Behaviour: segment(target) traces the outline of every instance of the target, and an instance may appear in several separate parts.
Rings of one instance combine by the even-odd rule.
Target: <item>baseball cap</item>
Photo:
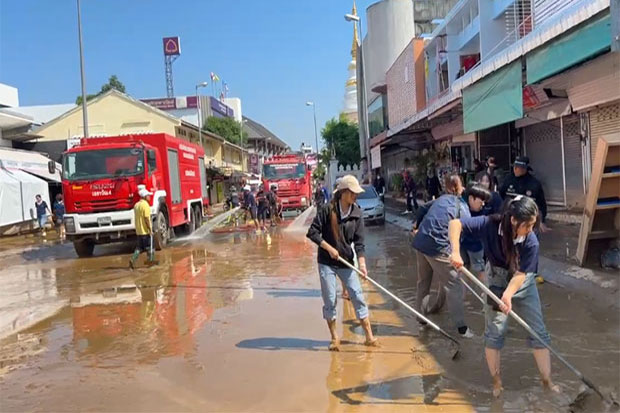
[[[360,185],[356,177],[352,175],[347,175],[342,177],[338,183],[336,190],[337,191],[343,190],[347,189],[356,194],[359,194],[365,191]]]
[[[515,167],[519,167],[527,169],[529,166],[529,161],[530,163],[529,157],[524,156],[520,156],[516,158],[514,164]]]
[[[138,194],[141,198],[145,198],[147,196],[152,195],[152,193],[148,191],[145,187],[138,189]]]

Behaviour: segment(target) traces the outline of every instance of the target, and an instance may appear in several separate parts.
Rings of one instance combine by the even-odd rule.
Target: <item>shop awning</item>
[[[522,77],[521,58],[500,69],[463,90],[463,119],[464,133],[469,133],[485,129],[518,119],[523,118],[522,89]]]
[[[546,45],[536,49],[526,55],[527,73],[527,83],[531,84],[537,82],[571,67],[587,59],[600,53],[611,46],[611,20],[609,12],[601,16],[568,34],[564,35]]]

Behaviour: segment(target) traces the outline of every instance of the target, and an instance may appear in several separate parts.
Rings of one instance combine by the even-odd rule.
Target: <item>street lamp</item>
[[[363,55],[363,44],[360,40],[359,47],[359,53],[358,60],[361,60],[360,87],[362,94],[362,106],[363,104],[362,112],[363,120],[362,125],[364,132],[364,144],[365,154],[368,170],[370,172],[370,160],[368,144],[369,135],[368,112],[365,71],[365,59]],[[360,17],[352,14],[345,14],[344,17],[347,22],[353,22],[356,26],[359,22],[359,29],[360,39],[363,39],[362,25],[362,21]]]
[[[311,101],[307,101],[306,104],[306,106],[312,106],[313,109],[314,121],[315,138],[316,150],[315,150],[317,154],[319,153],[318,138],[317,130],[316,113],[316,107],[315,103]]]
[[[245,146],[244,147],[243,136],[243,126],[247,121],[247,119],[243,119],[243,117],[240,123],[240,141],[240,145],[242,148],[242,150]]]
[[[88,125],[87,105],[86,88],[85,81],[84,64],[83,51],[82,34],[81,17],[81,13],[80,0],[77,0],[77,13],[78,27],[79,43],[80,65],[82,100],[83,122],[84,138],[89,138]]]
[[[201,115],[201,111],[200,98],[198,93],[198,89],[206,87],[209,84],[206,82],[202,82],[198,84],[197,84],[195,88],[196,93],[197,105],[197,111],[199,135],[199,142],[201,147],[203,147],[202,134],[201,132],[202,128]]]

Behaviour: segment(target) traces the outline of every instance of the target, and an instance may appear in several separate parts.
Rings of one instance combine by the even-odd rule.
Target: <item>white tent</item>
[[[20,189],[21,185],[19,179],[9,172],[3,169],[0,169],[0,227],[6,225],[23,222],[23,217],[21,195]]]
[[[37,215],[34,209],[35,197],[37,194],[41,195],[51,209],[48,183],[44,180],[21,170],[15,169],[4,169],[0,168],[0,227],[27,222],[34,219]]]
[[[34,208],[35,196],[39,193],[50,208],[52,208],[49,193],[49,183],[60,183],[60,166],[57,162],[55,173],[51,174],[48,169],[49,158],[42,153],[6,148],[0,148],[0,223],[1,233],[10,233],[17,230],[6,227],[31,221],[37,216]]]
[[[48,163],[50,160],[47,156],[39,152],[13,149],[7,148],[0,148],[0,166],[9,170],[19,169],[41,177],[48,181],[60,183],[61,179],[60,173],[61,169],[61,165],[56,162],[56,170],[54,174],[50,174],[48,168]]]

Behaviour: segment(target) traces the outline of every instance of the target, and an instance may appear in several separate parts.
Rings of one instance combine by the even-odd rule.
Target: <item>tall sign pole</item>
[[[166,82],[167,98],[174,98],[173,78],[172,69],[172,63],[178,58],[181,53],[180,42],[180,37],[167,37],[163,39],[163,44],[165,63],[165,74]]]
[[[80,0],[77,0],[77,12],[78,26],[79,44],[80,64],[81,80],[82,100],[83,122],[83,133],[84,138],[89,138],[88,125],[87,102],[85,79],[84,66],[83,49],[82,34],[81,17],[81,13]]]

